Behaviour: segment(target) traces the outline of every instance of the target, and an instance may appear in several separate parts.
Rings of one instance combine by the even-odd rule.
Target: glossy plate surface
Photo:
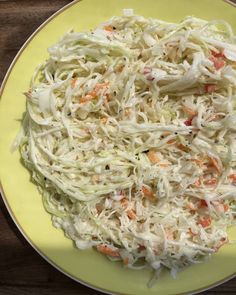
[[[182,0],[96,0],[83,0],[79,2],[75,2],[64,8],[43,25],[37,31],[23,47],[14,62],[2,86],[2,95],[0,103],[0,178],[5,202],[16,224],[30,243],[40,254],[57,268],[74,279],[106,293],[143,295],[148,294],[171,294],[194,293],[220,283],[236,274],[236,245],[227,245],[209,261],[189,268],[180,273],[175,281],[167,273],[163,273],[159,281],[152,289],[148,289],[146,285],[150,277],[150,271],[136,271],[123,268],[120,263],[113,263],[93,250],[85,251],[77,250],[69,239],[65,238],[63,232],[54,228],[51,223],[50,215],[44,211],[40,196],[35,185],[30,182],[30,173],[21,165],[19,152],[10,153],[10,147],[20,127],[20,121],[25,108],[25,98],[22,93],[28,89],[31,76],[34,70],[47,56],[47,48],[57,41],[59,37],[72,28],[78,31],[89,30],[114,15],[120,15],[123,8],[134,8],[135,13],[148,17],[152,17],[174,22],[179,21],[189,14],[206,19],[224,19],[230,23],[236,32],[236,8],[220,0],[200,0],[196,1]],[[236,228],[231,228],[230,234],[231,239],[236,240]]]

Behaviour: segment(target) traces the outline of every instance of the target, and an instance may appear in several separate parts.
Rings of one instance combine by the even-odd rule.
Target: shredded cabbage
[[[35,72],[30,90],[26,93],[27,107],[23,128],[14,146],[20,146],[21,154],[27,167],[32,171],[32,177],[40,188],[46,210],[52,214],[53,224],[64,230],[67,236],[73,240],[78,248],[85,249],[93,247],[113,260],[121,260],[126,267],[140,269],[150,266],[157,277],[163,267],[170,269],[173,276],[185,266],[200,262],[228,242],[227,227],[235,224],[236,200],[236,49],[235,38],[229,25],[221,21],[209,22],[189,16],[178,24],[170,23],[134,15],[132,9],[127,9],[121,17],[114,17],[91,32],[69,32],[56,44],[49,49],[49,58]]]

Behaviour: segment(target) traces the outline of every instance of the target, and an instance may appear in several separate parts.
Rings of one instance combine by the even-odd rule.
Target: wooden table
[[[89,295],[102,294],[73,281],[55,269],[42,258],[28,243],[23,237],[11,219],[0,197],[0,295],[25,295],[29,294],[36,295],[69,295],[78,294]],[[38,26],[52,14],[60,8],[71,1],[67,0],[55,0],[57,1],[43,0],[38,1],[30,0],[0,0],[0,84],[10,64],[17,52],[25,41]],[[206,295],[213,294],[236,294],[236,278],[212,290],[201,293]]]

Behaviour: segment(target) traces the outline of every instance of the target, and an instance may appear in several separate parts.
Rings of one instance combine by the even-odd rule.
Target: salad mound
[[[205,21],[191,16],[176,24],[134,15],[132,9],[126,9],[123,16],[116,16],[89,32],[69,32],[56,44],[49,49],[49,58],[34,72],[30,89],[26,94],[27,108],[22,128],[13,147],[19,147],[22,157],[41,193],[46,210],[52,214],[53,225],[64,230],[67,237],[73,240],[80,250],[93,247],[113,260],[121,260],[126,267],[138,269],[150,267],[158,274],[163,267],[168,268],[173,276],[183,267],[200,262],[228,242],[227,228],[235,223],[236,201],[236,38],[229,24],[223,21]]]

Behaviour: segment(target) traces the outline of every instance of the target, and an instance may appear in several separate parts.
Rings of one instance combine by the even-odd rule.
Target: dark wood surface
[[[72,295],[77,294],[90,295],[101,294],[98,292],[90,289],[70,279],[55,269],[42,258],[28,243],[23,237],[17,228],[9,215],[0,197],[0,295],[26,295],[30,294],[35,295]],[[38,1],[30,0],[0,0],[0,84],[10,64],[17,52],[25,41],[40,24],[56,11],[71,1],[67,0],[55,0],[57,1],[43,0]],[[205,295],[216,294],[220,295],[225,294],[236,294],[236,278],[220,286],[205,292],[200,293]]]

